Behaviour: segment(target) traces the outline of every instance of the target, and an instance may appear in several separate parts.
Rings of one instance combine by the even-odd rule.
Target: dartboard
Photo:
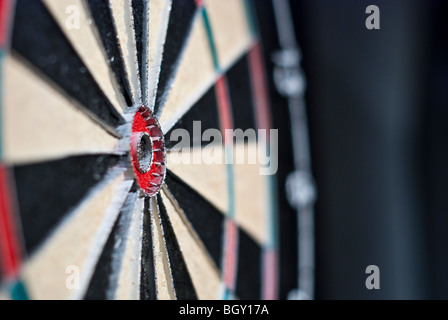
[[[270,1],[215,0],[0,0],[1,85],[0,210],[0,298],[12,299],[285,299],[297,286],[298,266],[296,213],[286,198],[286,175],[294,170],[287,99],[278,94],[273,81],[272,51],[279,48]],[[235,132],[247,134],[237,140]],[[239,154],[247,161],[234,161]]]

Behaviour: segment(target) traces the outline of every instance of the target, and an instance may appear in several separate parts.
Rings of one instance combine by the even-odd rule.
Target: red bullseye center
[[[158,193],[164,181],[166,169],[165,162],[165,148],[163,135],[158,122],[153,116],[151,111],[146,107],[143,106],[139,108],[134,117],[130,142],[130,149],[132,164],[137,181],[142,190],[149,196],[153,196]]]

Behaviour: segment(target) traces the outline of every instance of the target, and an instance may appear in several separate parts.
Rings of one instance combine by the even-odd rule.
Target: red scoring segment
[[[19,240],[17,234],[16,223],[14,215],[14,205],[12,195],[12,190],[10,187],[10,183],[8,169],[0,163],[0,270],[6,278],[12,279],[16,277],[20,266],[21,258]]]
[[[0,0],[0,49],[4,49],[7,43],[8,37],[8,31],[11,6],[11,0]]]
[[[131,160],[138,184],[148,196],[153,196],[158,193],[164,181],[166,170],[166,166],[165,147],[163,135],[158,122],[153,116],[152,112],[146,106],[141,106],[135,114],[132,126],[131,145]],[[143,150],[144,139],[148,137],[151,144],[150,148]],[[150,157],[149,163],[142,163],[142,158]],[[142,155],[143,151],[148,154]]]

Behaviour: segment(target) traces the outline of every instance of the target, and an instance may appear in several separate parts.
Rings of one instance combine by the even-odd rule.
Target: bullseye
[[[130,149],[132,164],[137,182],[146,195],[151,197],[156,195],[159,191],[164,181],[166,170],[166,161],[164,137],[157,119],[153,117],[152,112],[146,106],[141,106],[135,114],[132,126],[132,132],[131,136]]]

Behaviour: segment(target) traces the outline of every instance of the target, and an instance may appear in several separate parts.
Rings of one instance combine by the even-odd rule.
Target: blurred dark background
[[[303,53],[302,63],[308,82],[306,97],[309,119],[314,174],[319,188],[316,210],[317,254],[316,299],[448,299],[448,24],[448,1],[408,0],[365,1],[361,0],[291,0],[291,4],[298,41]],[[377,265],[381,272],[380,290],[367,290],[365,286],[365,268],[372,264]],[[377,5],[380,10],[380,30],[367,30],[364,23],[368,16],[364,11],[368,5]]]

